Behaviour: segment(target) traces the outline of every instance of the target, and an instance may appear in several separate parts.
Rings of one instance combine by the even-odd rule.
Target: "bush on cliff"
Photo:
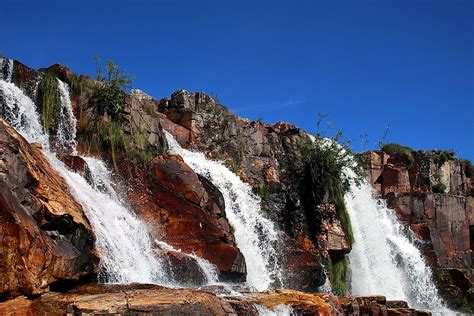
[[[433,184],[432,191],[435,193],[445,193],[447,188],[447,186],[443,183],[439,182],[441,183],[438,183],[434,185]]]
[[[446,162],[453,159],[455,157],[455,153],[454,151],[442,150],[434,150],[433,152],[435,155],[434,160],[435,162],[438,166],[439,167],[441,166]]]
[[[414,161],[413,153],[413,149],[409,147],[398,144],[392,143],[382,145],[381,150],[390,155],[394,155],[399,156],[403,159],[407,168],[409,168],[413,165]]]
[[[316,134],[314,138],[310,139],[303,147],[302,154],[303,165],[301,170],[296,174],[303,180],[301,184],[306,195],[310,195],[310,199],[304,203],[309,206],[329,203],[335,205],[337,215],[346,234],[347,241],[352,244],[354,241],[350,219],[344,200],[344,196],[350,188],[351,183],[359,184],[364,179],[365,175],[363,168],[358,163],[348,141],[341,141],[342,132],[338,131],[333,138],[326,138],[320,133]],[[328,259],[327,269],[332,285],[334,294],[342,295],[346,293],[348,288],[346,278],[347,260],[343,254],[339,253],[336,255],[330,255]],[[313,219],[318,221],[318,217],[328,216],[324,214],[315,214]],[[318,130],[320,122],[326,116],[320,116],[318,123]]]
[[[313,141],[308,141],[302,150],[304,165],[303,173],[308,176],[312,184],[312,192],[314,200],[317,204],[332,203],[336,203],[349,189],[351,181],[355,181],[358,185],[365,175],[363,169],[355,162],[353,153],[347,141],[339,143],[341,132],[338,132],[332,139],[316,136]]]
[[[464,160],[464,169],[466,177],[471,178],[473,177],[474,173],[474,166],[470,160]]]
[[[94,88],[91,97],[92,105],[96,114],[100,116],[106,114],[114,118],[122,111],[125,105],[125,100],[126,92],[130,89],[132,82],[131,76],[125,73],[123,69],[116,65],[110,60],[106,62],[104,71],[104,66],[100,64],[99,60],[96,56],[96,78],[98,83]]]
[[[96,58],[96,81],[90,81],[86,78],[70,75],[68,79],[75,90],[86,92],[91,112],[89,117],[81,117],[79,127],[79,132],[87,146],[88,151],[97,151],[101,152],[111,159],[115,168],[119,159],[124,158],[133,166],[143,166],[144,163],[154,158],[164,148],[156,148],[156,146],[152,146],[147,138],[143,133],[141,124],[131,131],[123,127],[128,123],[123,111],[126,105],[126,97],[132,81],[131,76],[125,73],[120,67],[108,60],[103,67],[99,62],[98,58]]]

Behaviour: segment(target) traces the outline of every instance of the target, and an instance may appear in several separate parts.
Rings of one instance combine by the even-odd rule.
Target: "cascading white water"
[[[77,143],[75,139],[76,137],[76,130],[77,120],[73,112],[70,98],[69,87],[66,83],[58,79],[58,88],[60,96],[61,104],[60,113],[60,117],[57,134],[58,139],[63,151],[69,152],[73,155],[77,155],[77,148],[76,150]]]
[[[258,290],[265,290],[271,288],[276,283],[283,284],[281,268],[279,264],[279,254],[276,249],[276,243],[278,239],[278,234],[272,222],[262,216],[259,199],[251,191],[251,187],[240,180],[241,179],[220,162],[207,159],[202,153],[188,151],[180,146],[170,133],[165,132],[171,152],[181,155],[185,162],[197,173],[210,179],[223,195],[225,202],[225,210],[226,216],[234,229],[234,234],[237,245],[245,257],[247,266],[247,283]]]
[[[255,304],[255,307],[260,316],[289,316],[293,315],[293,308],[287,305],[281,304],[280,304],[276,306],[271,309],[265,307],[261,305]]]
[[[101,255],[101,265],[104,269],[103,277],[105,281],[110,282],[127,283],[134,282],[168,284],[169,280],[163,271],[160,260],[154,255],[153,244],[146,225],[135,216],[122,202],[113,188],[110,178],[110,173],[102,162],[96,159],[86,158],[91,174],[93,185],[89,184],[82,176],[67,169],[65,165],[50,151],[48,136],[44,134],[35,105],[19,88],[0,79],[0,114],[29,142],[38,142],[42,144],[45,155],[52,166],[66,181],[75,199],[82,205],[96,236],[96,245]]]
[[[433,281],[432,271],[426,264],[419,249],[411,242],[405,233],[403,227],[398,221],[393,211],[387,207],[385,201],[373,198],[371,185],[365,181],[358,186],[353,184],[345,197],[346,206],[350,217],[355,241],[352,250],[349,255],[352,278],[352,294],[361,295],[369,295],[380,294],[384,295],[389,299],[405,300],[413,307],[438,311],[446,310]]]
[[[44,150],[49,150],[49,143],[47,135],[44,134],[36,106],[33,101],[22,92],[22,90],[12,83],[0,80],[0,106],[0,116],[3,116],[10,124],[17,131],[30,143],[36,142],[41,144]]]
[[[96,236],[96,247],[101,254],[100,265],[103,269],[102,280],[111,283],[129,283],[134,282],[166,284],[170,283],[163,267],[162,263],[156,255],[153,248],[153,242],[148,229],[144,222],[137,218],[135,214],[126,207],[113,187],[110,170],[107,169],[103,161],[88,156],[85,160],[90,170],[92,187],[79,175],[72,173],[75,179],[71,182],[63,175],[72,189],[76,199],[82,204]]]

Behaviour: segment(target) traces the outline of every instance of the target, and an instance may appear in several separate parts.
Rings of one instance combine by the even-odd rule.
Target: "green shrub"
[[[471,162],[470,160],[464,160],[464,168],[465,174],[468,178],[472,178],[474,174],[474,166]]]
[[[58,112],[60,108],[61,103],[60,98],[58,87],[58,82],[57,78],[54,74],[50,73],[44,73],[40,82],[39,87],[39,93],[42,104],[42,119],[43,123],[44,133],[49,134],[54,118],[54,114]]]
[[[339,296],[343,296],[347,294],[348,288],[348,284],[346,278],[346,273],[348,266],[348,262],[346,257],[339,261],[333,262],[331,258],[329,258],[328,263],[328,268],[327,266],[332,287],[333,294]]]
[[[439,182],[441,183],[438,183],[434,185],[433,184],[432,191],[435,193],[445,193],[447,188],[447,186],[443,183]]]
[[[393,143],[389,143],[382,146],[381,150],[390,155],[400,156],[403,160],[406,167],[408,168],[412,167],[413,163],[414,163],[413,150],[412,148]]]
[[[433,152],[436,154],[436,155],[434,159],[438,166],[439,167],[441,166],[446,162],[454,158],[455,154],[455,152],[453,151],[449,151],[443,150],[439,151],[437,150]]]
[[[110,60],[106,62],[105,69],[100,63],[98,58],[96,58],[96,78],[99,82],[93,89],[91,99],[92,106],[97,116],[107,114],[114,118],[122,111],[125,105],[125,101],[126,91],[130,89],[132,81],[131,76],[125,73],[120,67],[116,65]]]
[[[97,82],[93,82],[84,77],[70,76],[69,80],[74,89],[81,91],[85,89],[89,95],[89,99],[93,114],[87,121],[80,119],[79,131],[82,135],[90,150],[96,150],[108,155],[112,160],[114,167],[117,168],[117,162],[119,158],[126,158],[132,165],[137,166],[154,158],[165,147],[165,143],[161,148],[153,147],[138,126],[139,131],[134,132],[131,134],[125,132],[122,125],[124,118],[121,114],[125,106],[125,100],[126,92],[130,87],[132,81],[130,76],[124,73],[122,69],[111,62],[107,61],[104,69],[96,57],[97,77]]]
[[[359,183],[365,176],[363,169],[356,163],[352,151],[349,147],[347,142],[339,143],[340,131],[333,139],[329,139],[321,137],[315,137],[314,141],[310,141],[305,144],[302,151],[304,164],[301,178],[309,178],[313,187],[313,194],[316,204],[335,203],[349,190],[351,180]],[[353,178],[348,178],[343,174],[346,169],[353,171]]]
[[[126,150],[127,143],[124,130],[119,123],[112,121],[108,122],[96,121],[91,123],[93,124],[88,125],[87,129],[90,139],[94,141],[97,149],[103,152],[110,153],[114,167],[117,168],[117,155],[119,150]]]
[[[394,154],[407,153],[412,153],[413,151],[413,149],[409,147],[394,143],[390,143],[382,146],[381,150],[385,152],[390,155]]]

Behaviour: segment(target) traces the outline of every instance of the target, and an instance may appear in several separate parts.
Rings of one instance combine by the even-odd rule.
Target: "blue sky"
[[[420,149],[455,149],[460,157],[474,160],[474,1],[451,0],[447,1],[408,0],[392,1],[111,1],[39,1],[3,0],[0,9],[2,29],[0,53],[36,68],[59,62],[69,66],[74,72],[94,75],[93,54],[113,61],[135,77],[134,85],[157,98],[165,97],[180,88],[211,93],[238,115],[252,119],[263,118],[265,122],[288,121],[311,132],[315,132],[318,113],[326,113],[336,129],[342,129],[345,137],[351,139],[355,150],[362,150],[360,135],[368,134],[368,148],[375,148],[389,125],[388,140]]]

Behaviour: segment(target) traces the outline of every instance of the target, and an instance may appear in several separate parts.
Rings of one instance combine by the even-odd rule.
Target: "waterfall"
[[[238,176],[231,171],[220,162],[207,159],[202,153],[194,152],[181,148],[171,134],[165,132],[171,152],[181,155],[185,162],[197,173],[211,180],[223,195],[225,202],[225,210],[226,216],[234,230],[234,234],[237,245],[245,257],[247,266],[247,283],[258,290],[266,290],[278,283],[282,285],[282,271],[278,261],[279,254],[275,248],[278,241],[278,234],[273,223],[261,215],[260,200],[252,193],[250,185],[242,182]]]
[[[7,82],[11,82],[13,73],[13,67],[14,61],[10,59],[2,57],[0,57],[0,80],[3,80]]]
[[[50,150],[48,136],[44,134],[35,104],[17,87],[0,79],[0,113],[29,143],[38,142],[42,144],[44,153],[53,168],[65,179],[74,197],[83,207],[84,211],[92,226],[96,239],[96,246],[101,256],[101,277],[105,282],[129,283],[134,282],[168,284],[170,280],[164,274],[160,260],[154,254],[153,243],[147,227],[133,212],[128,209],[113,188],[110,171],[106,168],[104,162],[91,158],[86,158],[93,184],[89,184],[82,176],[69,170]],[[67,103],[63,107],[70,107]],[[70,109],[65,109],[66,114]]]
[[[76,150],[77,143],[75,139],[76,137],[76,130],[77,120],[73,112],[70,98],[69,87],[66,83],[58,79],[58,88],[60,96],[61,104],[60,113],[60,120],[58,126],[57,136],[60,144],[62,148],[65,152],[70,152],[74,155],[77,155],[77,148]]]
[[[15,85],[0,79],[0,116],[6,119],[12,127],[16,130],[30,143],[40,143],[45,150],[49,150],[49,143],[47,135],[44,135],[40,119],[35,103],[28,97]]]
[[[410,240],[405,233],[403,227],[398,221],[393,211],[387,207],[385,201],[373,198],[371,185],[365,181],[359,186],[351,185],[350,192],[346,194],[345,200],[351,221],[355,240],[352,250],[349,255],[352,278],[352,294],[361,295],[368,295],[381,294],[392,300],[405,300],[413,307],[441,311],[445,310],[444,304],[439,295],[433,280],[432,272],[425,262],[420,251]]]

